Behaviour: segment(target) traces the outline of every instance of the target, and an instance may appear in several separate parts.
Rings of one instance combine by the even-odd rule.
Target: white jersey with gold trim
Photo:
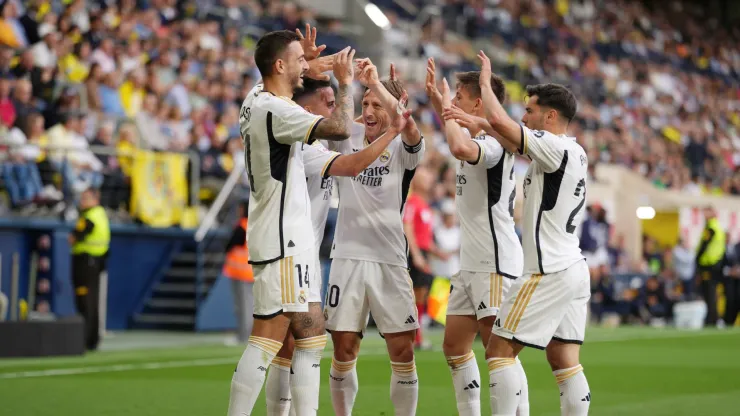
[[[249,223],[247,233],[249,244],[249,264],[265,264],[315,248],[311,221],[311,212],[303,161],[302,146],[314,142],[313,133],[323,117],[311,114],[288,98],[276,96],[271,93],[262,91],[262,85],[257,85],[246,97],[240,111],[240,132],[245,145],[245,163],[250,183]]]
[[[336,177],[340,200],[338,216],[331,258],[338,258],[369,261],[406,267],[408,263],[407,258],[407,242],[403,231],[402,214],[410,184],[418,164],[423,156],[425,147],[423,138],[415,147],[406,145],[399,134],[374,162],[356,177]],[[352,136],[346,141],[331,143],[332,149],[347,154],[358,152],[370,144],[365,139],[363,124],[355,123]]]
[[[524,274],[549,274],[559,272],[566,269],[584,258],[579,247],[579,238],[574,232],[583,219],[586,195],[586,184],[588,161],[585,151],[576,141],[574,137],[558,136],[546,131],[532,130],[522,125],[522,143],[519,149],[532,159],[524,181],[524,206],[522,232],[522,243],[524,251]]]
[[[482,132],[472,139],[479,147],[478,160],[473,163],[461,161],[457,162],[457,176],[456,205],[461,228],[461,270],[476,272],[493,272],[509,278],[514,279],[521,275],[523,264],[522,246],[516,233],[513,215],[516,187],[514,172],[515,157],[512,153],[506,152],[497,140]],[[463,129],[468,136],[468,131]]]

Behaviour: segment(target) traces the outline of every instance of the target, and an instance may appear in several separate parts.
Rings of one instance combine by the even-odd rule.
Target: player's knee
[[[457,341],[446,338],[443,342],[443,350],[444,354],[448,357],[461,356],[467,354],[466,348]]]
[[[332,338],[334,349],[334,357],[337,361],[346,362],[352,361],[356,359],[359,353],[359,336],[358,334],[342,332],[343,333],[332,333]]]
[[[492,333],[489,338],[488,343],[486,349],[486,358],[513,358],[516,356],[516,352],[512,345],[511,346],[512,341],[508,340],[497,335]]]
[[[407,334],[402,334],[392,337],[386,334],[386,343],[391,361],[398,362],[411,362],[414,358],[414,351],[413,347],[414,341],[414,332],[410,332]]]
[[[579,359],[580,345],[564,343],[552,340],[546,349],[546,357],[553,371],[574,367],[579,364]]]

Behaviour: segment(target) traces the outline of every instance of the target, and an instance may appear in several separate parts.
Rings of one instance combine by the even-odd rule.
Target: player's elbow
[[[465,146],[462,146],[458,144],[450,144],[449,148],[451,153],[456,159],[460,159],[465,157],[466,155]]]

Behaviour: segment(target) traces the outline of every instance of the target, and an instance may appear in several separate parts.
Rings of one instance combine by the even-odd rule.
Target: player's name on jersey
[[[382,186],[382,180],[384,175],[388,175],[390,172],[390,168],[387,166],[376,166],[372,167],[368,167],[361,173],[352,179],[362,185],[366,186],[377,187]]]

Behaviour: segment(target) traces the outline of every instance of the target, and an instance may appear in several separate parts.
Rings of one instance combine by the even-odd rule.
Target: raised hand
[[[335,57],[337,54],[321,57],[308,61],[309,70],[304,75],[313,79],[328,81],[331,78],[324,72],[332,71],[333,69]]]
[[[354,76],[354,60],[355,50],[350,47],[346,47],[346,48],[334,55],[333,68],[334,75],[340,85],[348,85],[352,83]]]
[[[363,86],[368,87],[379,84],[380,82],[376,66],[371,62],[369,58],[364,58],[360,59],[355,59],[355,77]]]
[[[392,81],[398,81],[398,74],[396,70],[395,64],[391,63],[390,66],[389,79]]]
[[[443,82],[442,99],[442,103],[445,108],[451,107],[452,106],[451,97],[451,91],[446,79],[443,78]]]
[[[472,136],[483,130],[485,130],[485,128],[488,123],[484,118],[479,117],[468,114],[456,106],[450,106],[452,107],[445,108],[443,112],[443,117],[445,121],[452,120],[458,123],[462,127],[467,129]]]
[[[403,131],[406,126],[411,114],[411,110],[406,109],[406,104],[408,101],[408,94],[405,90],[399,102],[399,105],[396,113],[393,117],[391,124],[391,128],[396,131],[399,132]]]
[[[490,82],[492,74],[491,64],[490,60],[482,50],[480,50],[477,56],[481,61],[481,68],[479,84],[482,87],[490,86]]]
[[[444,99],[443,95],[440,92],[437,87],[436,81],[435,64],[433,58],[429,58],[427,64],[427,70],[425,90],[431,102],[433,107],[440,116],[444,107],[445,107],[443,103]]]
[[[305,25],[306,37],[301,33],[300,29],[296,28],[296,34],[300,37],[300,41],[302,45],[304,52],[305,59],[308,61],[311,61],[319,57],[321,52],[326,49],[326,45],[316,46],[317,29],[315,27],[311,27],[309,23]]]

